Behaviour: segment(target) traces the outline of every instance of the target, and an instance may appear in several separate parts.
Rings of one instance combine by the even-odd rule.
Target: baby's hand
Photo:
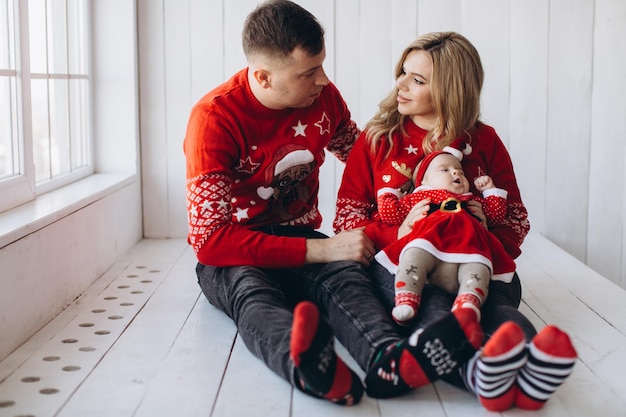
[[[476,187],[478,191],[482,192],[487,189],[494,188],[494,184],[490,176],[484,175],[474,179],[474,184]]]

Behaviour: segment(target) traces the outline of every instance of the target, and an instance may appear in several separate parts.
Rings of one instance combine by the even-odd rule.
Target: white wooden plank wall
[[[586,224],[588,208],[586,200],[580,198],[588,195],[589,185],[589,167],[591,98],[593,13],[593,1],[576,1],[576,7],[572,8],[572,2],[565,0],[557,0],[550,2],[548,78],[548,127],[546,178],[546,194],[559,198],[546,198],[546,220],[545,227],[546,233],[558,241],[567,242],[570,252],[580,258],[584,258],[587,228],[573,226]]]
[[[626,40],[626,3],[622,1],[603,1],[596,4],[595,15],[597,22],[593,48],[594,55],[591,126],[590,166],[589,175],[590,184],[589,193],[590,200],[588,217],[587,260],[592,267],[611,277],[621,277],[621,286],[626,286],[626,266],[623,261],[626,257],[626,245],[614,243],[608,245],[604,244],[605,239],[615,236],[626,237],[626,208],[624,204],[625,182],[624,140],[626,136],[626,101],[622,95],[626,90]],[[614,204],[613,199],[606,198],[611,192],[622,203]]]
[[[393,67],[403,47],[418,35],[429,31],[452,30],[461,32],[473,42],[481,54],[486,73],[482,119],[496,128],[511,152],[524,200],[529,210],[533,231],[542,233],[616,283],[626,288],[626,269],[622,261],[626,252],[626,181],[626,101],[626,2],[619,0],[388,0],[297,0],[320,19],[327,32],[327,73],[342,91],[354,117],[361,126],[374,114],[378,103],[391,87]],[[256,5],[258,0],[138,0],[139,48],[141,95],[142,164],[144,189],[144,224],[146,237],[184,237],[186,233],[183,140],[189,109],[201,96],[245,65],[239,39],[244,18]],[[323,168],[321,208],[325,217],[324,230],[329,232],[343,166],[330,158]]]

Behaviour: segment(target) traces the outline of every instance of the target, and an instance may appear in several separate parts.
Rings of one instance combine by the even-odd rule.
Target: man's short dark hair
[[[259,53],[278,58],[288,57],[298,46],[312,56],[318,55],[324,49],[324,30],[319,22],[310,12],[291,1],[285,0],[270,0],[261,4],[252,12],[247,17],[242,35],[242,41],[244,53],[248,57]]]

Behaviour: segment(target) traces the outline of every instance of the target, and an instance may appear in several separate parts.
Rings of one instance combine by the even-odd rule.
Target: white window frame
[[[36,197],[14,208],[0,212],[0,252],[25,237],[36,233],[49,238],[48,231],[53,232],[49,227],[57,222],[71,222],[78,218],[77,228],[84,224],[86,217],[98,222],[117,222],[121,219],[137,222],[128,225],[127,231],[134,237],[137,225],[141,226],[140,155],[139,90],[137,36],[137,2],[128,0],[89,0],[91,32],[91,85],[93,106],[92,115],[94,173],[72,183],[42,194],[36,192]],[[122,193],[132,188],[136,193],[126,195],[121,214],[117,207],[106,206]],[[11,188],[0,189],[0,203],[4,202],[5,195],[13,197]],[[94,235],[93,240],[111,239],[117,242],[117,238],[110,236]],[[105,212],[98,211],[104,207],[108,207]],[[24,3],[28,0],[18,0]]]
[[[19,154],[16,166],[17,170],[12,176],[0,180],[0,212],[14,208],[34,199],[39,195],[54,190],[91,175],[94,171],[92,115],[92,109],[93,103],[91,93],[92,89],[90,77],[91,72],[90,63],[90,50],[86,50],[87,61],[84,66],[86,74],[72,75],[67,67],[67,74],[49,73],[31,73],[30,69],[29,32],[29,21],[28,0],[7,0],[13,3],[13,16],[15,23],[16,71],[1,71],[3,76],[15,76],[17,80],[17,129]],[[86,156],[83,165],[46,180],[37,182],[35,171],[32,123],[31,82],[35,79],[70,79],[87,77],[87,92],[89,107],[84,113],[86,124],[80,139],[86,150]],[[89,36],[91,22],[90,15],[90,1],[85,1],[85,24],[87,33],[83,47],[91,49],[91,40]],[[57,0],[53,1],[47,0],[48,5],[65,7],[69,0],[61,2]],[[70,106],[69,98],[66,105]]]

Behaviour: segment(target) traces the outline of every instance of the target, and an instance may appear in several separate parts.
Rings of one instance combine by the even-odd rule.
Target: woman
[[[456,138],[463,138],[468,144],[463,157],[463,168],[469,180],[488,174],[498,186],[509,191],[505,220],[488,224],[479,202],[472,203],[467,209],[480,218],[514,259],[521,253],[520,247],[529,229],[526,209],[522,201],[509,154],[493,128],[480,122],[480,96],[484,75],[478,52],[466,38],[454,32],[427,33],[412,42],[403,52],[395,71],[396,83],[389,95],[381,102],[378,113],[369,121],[350,154],[346,164],[337,202],[337,214],[334,222],[335,232],[363,227],[378,251],[407,234],[415,222],[427,216],[430,200],[425,200],[415,205],[400,227],[383,223],[377,211],[376,198],[378,190],[391,187],[407,193],[412,187],[412,170],[424,156],[450,145]],[[521,299],[521,289],[519,277],[515,274],[507,281],[492,280],[488,297],[483,307],[481,324],[488,342],[470,361],[442,378],[458,386],[465,386],[476,394],[487,409],[494,411],[504,410],[515,406],[527,409],[539,409],[570,373],[576,358],[576,353],[567,335],[555,327],[547,327],[538,334],[528,319],[517,310]],[[419,328],[450,311],[455,296],[433,286],[426,286],[423,292],[419,317],[412,326]],[[393,276],[375,262],[370,268],[370,275],[380,289],[383,300],[390,309],[394,306]],[[552,376],[551,382],[541,385],[541,376],[530,370],[541,357],[540,373]],[[471,183],[471,193],[476,194],[476,187]],[[394,366],[391,358],[387,365]]]

